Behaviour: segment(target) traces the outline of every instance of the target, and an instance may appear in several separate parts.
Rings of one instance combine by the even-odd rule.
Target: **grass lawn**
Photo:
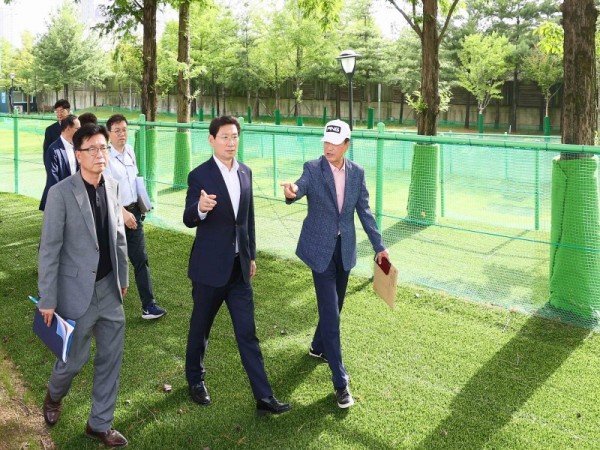
[[[267,370],[277,396],[294,404],[292,412],[279,417],[256,418],[251,392],[239,359],[228,314],[223,308],[215,323],[207,356],[207,382],[214,404],[203,408],[189,400],[184,374],[185,341],[191,306],[190,283],[185,276],[192,236],[147,225],[147,235],[152,273],[158,299],[170,312],[163,319],[149,323],[141,319],[138,294],[133,287],[125,300],[127,322],[126,349],[114,426],[128,437],[132,449],[234,449],[493,449],[588,449],[600,446],[600,408],[597,394],[600,389],[600,340],[593,332],[496,308],[482,306],[410,286],[400,287],[395,310],[391,311],[374,295],[368,279],[352,276],[342,322],[342,343],[356,405],[345,412],[336,407],[327,366],[306,355],[316,320],[316,304],[309,270],[301,264],[260,252],[254,283],[257,325]],[[0,299],[4,313],[0,315],[1,347],[16,366],[37,404],[41,405],[53,359],[31,331],[33,305],[25,298],[36,293],[37,249],[42,218],[35,199],[0,192]],[[85,438],[82,431],[90,409],[91,362],[76,379],[64,403],[63,417],[50,433],[59,449],[96,449],[98,444]],[[172,393],[163,393],[163,384],[173,385]]]

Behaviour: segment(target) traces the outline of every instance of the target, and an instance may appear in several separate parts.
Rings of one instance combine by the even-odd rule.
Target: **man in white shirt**
[[[227,305],[231,318],[241,360],[248,377],[256,402],[256,411],[259,415],[284,413],[292,409],[290,404],[281,402],[275,398],[265,370],[263,358],[256,332],[253,295],[251,280],[256,272],[256,248],[252,182],[252,173],[250,168],[236,159],[239,142],[240,123],[233,116],[222,116],[212,120],[209,129],[209,144],[213,150],[213,156],[190,172],[188,176],[188,188],[183,220],[187,227],[196,229],[196,236],[189,259],[188,276],[192,282],[193,305],[186,351],[186,376],[192,401],[206,406],[212,401],[204,381],[206,373],[205,358],[209,335],[215,318],[224,301]]]
[[[123,206],[122,211],[125,227],[128,252],[128,256],[134,268],[136,284],[142,305],[142,318],[147,320],[160,318],[167,312],[156,303],[151,280],[143,228],[143,221],[145,216],[140,209],[138,202],[138,194],[136,184],[138,173],[135,155],[132,146],[127,143],[128,135],[128,121],[123,115],[115,114],[108,119],[106,125],[109,133],[110,143],[110,158],[105,173],[109,174],[119,182],[120,202]]]
[[[73,136],[80,127],[80,123],[77,116],[70,114],[63,118],[60,124],[61,130],[60,136],[47,148],[48,163],[48,167],[46,184],[39,207],[40,211],[44,211],[47,197],[49,189],[60,181],[75,173],[79,168],[73,147]]]

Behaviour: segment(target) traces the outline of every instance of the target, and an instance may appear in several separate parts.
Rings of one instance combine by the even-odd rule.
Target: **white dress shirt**
[[[239,163],[234,158],[231,170],[226,165],[213,155],[213,158],[217,165],[220,171],[226,185],[236,219],[239,209],[241,190],[240,181],[238,175]],[[207,216],[209,212],[200,212],[200,204],[198,201],[198,210],[199,218],[203,221]],[[236,235],[236,254],[239,250],[239,243]],[[209,195],[214,193],[207,192],[208,196]],[[219,202],[218,197],[216,202]]]
[[[136,163],[135,154],[131,145],[126,143],[122,153],[116,150],[111,143],[110,147],[110,158],[105,171],[119,182],[119,188],[121,204],[125,207],[138,201],[138,195],[136,187],[136,178],[138,173],[138,169]]]
[[[62,135],[60,137],[66,152],[71,172],[71,174],[75,174],[77,170],[77,164],[74,152],[74,149],[73,144],[65,140]]]

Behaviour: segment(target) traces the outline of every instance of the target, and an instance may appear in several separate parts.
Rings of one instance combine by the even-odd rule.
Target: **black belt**
[[[131,211],[135,209],[139,207],[138,206],[137,202],[135,202],[128,205],[124,206],[124,208],[130,211]]]

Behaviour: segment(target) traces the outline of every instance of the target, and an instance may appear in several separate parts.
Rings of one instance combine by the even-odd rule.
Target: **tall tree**
[[[84,26],[76,17],[76,12],[73,6],[66,4],[51,19],[47,32],[41,36],[36,43],[33,51],[37,67],[44,69],[40,71],[40,77],[47,88],[58,90],[62,85],[64,98],[69,98],[69,89],[82,84],[92,78],[97,82],[108,74],[105,68],[107,64],[99,41],[93,32],[84,35]],[[73,96],[73,107],[76,108],[75,100]]]
[[[559,159],[553,159],[551,227],[550,237],[553,244],[550,248],[549,302],[552,306],[563,309],[595,323],[599,306],[600,290],[597,279],[600,268],[600,258],[596,252],[588,250],[600,247],[600,230],[598,168],[598,160],[593,154],[562,152]],[[564,0],[562,6],[564,37],[564,78],[562,142],[566,144],[593,145],[596,129],[596,69],[595,40],[598,11],[593,0]]]
[[[371,84],[382,82],[384,77],[384,55],[386,46],[391,45],[383,37],[373,15],[373,0],[359,0],[348,3],[347,7],[341,15],[341,39],[344,48],[352,49],[361,55],[353,80],[357,86],[365,86],[367,106],[371,106]]]
[[[133,94],[141,92],[142,72],[143,63],[142,58],[142,46],[131,36],[123,36],[119,41],[113,53],[112,62],[112,70],[114,74],[114,78],[118,86],[118,105],[120,108],[122,101],[122,88],[125,86],[128,90],[128,100],[129,108],[132,109],[134,104]]]
[[[439,58],[440,44],[443,39],[453,13],[460,0],[451,0],[447,9],[444,8],[445,16],[442,25],[438,24],[438,0],[406,0],[411,7],[411,11],[407,13],[405,8],[400,6],[400,0],[387,0],[396,8],[419,37],[421,41],[421,75],[420,98],[423,103],[424,107],[418,117],[417,129],[419,135],[437,135],[437,119],[440,109],[439,79],[440,65]],[[422,4],[421,14],[417,12],[417,2]]]
[[[531,32],[544,21],[550,19],[558,14],[558,2],[554,0],[470,0],[468,5],[472,10],[476,10],[479,17],[479,31],[490,33],[495,31],[508,38],[512,49],[512,54],[510,58],[512,69],[513,80],[511,122],[511,128],[513,132],[517,131],[518,121],[518,100],[519,94],[518,90],[520,76],[523,69],[523,60],[534,43]]]
[[[509,55],[508,39],[495,33],[487,36],[478,33],[468,36],[464,39],[462,49],[459,53],[462,69],[459,75],[458,84],[473,94],[477,101],[479,113],[481,116],[491,100],[501,98],[501,87],[504,82],[504,78],[508,70],[507,60]]]
[[[404,106],[406,102],[407,95],[409,95],[419,88],[419,84],[421,76],[420,43],[418,38],[412,30],[403,29],[400,34],[394,45],[385,47],[384,80],[386,84],[400,88],[400,100],[399,123],[403,123],[404,113]]]
[[[560,41],[565,40],[562,36],[562,28],[557,24],[547,22],[534,31],[534,34],[539,36],[539,40],[524,59],[524,66],[525,76],[537,83],[541,90],[545,101],[545,117],[549,117],[549,106],[551,99],[558,91],[563,78],[563,46],[554,46],[548,43],[547,34],[560,34]]]
[[[34,41],[32,33],[26,32],[22,34],[22,47],[17,51],[14,65],[16,77],[20,89],[26,94],[27,102],[27,111],[31,113],[31,97],[36,95],[37,87],[37,74],[33,52],[33,43]]]
[[[159,0],[145,0],[141,3],[136,0],[113,0],[110,4],[100,6],[102,13],[107,20],[99,26],[103,33],[115,32],[121,35],[134,32],[138,25],[143,25],[143,62],[141,108],[148,121],[155,121],[157,108],[157,92],[156,88],[157,76],[157,54],[156,31],[156,16]]]
[[[0,83],[3,87],[4,91],[8,97],[11,88],[14,83],[14,79],[11,78],[10,74],[13,73],[13,77],[15,75],[12,71],[12,67],[14,66],[15,50],[11,43],[7,40],[3,38],[0,38]],[[12,108],[12,99],[9,106]]]

